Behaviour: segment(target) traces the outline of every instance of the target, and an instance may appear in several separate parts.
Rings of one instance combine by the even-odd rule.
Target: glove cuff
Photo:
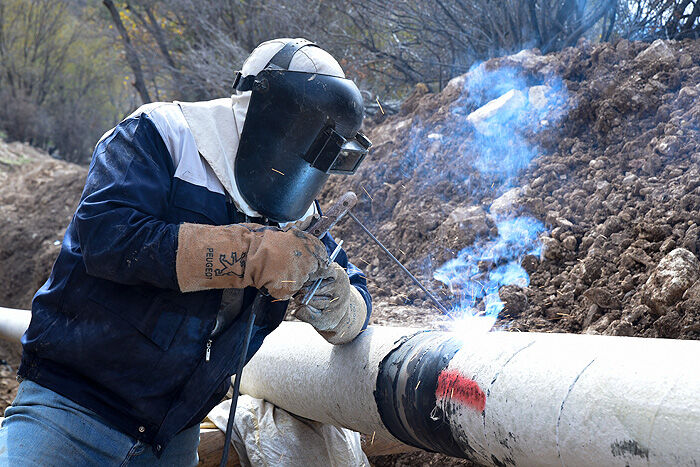
[[[355,339],[360,333],[367,317],[367,305],[362,295],[356,288],[351,286],[350,297],[342,317],[338,324],[332,329],[318,332],[331,344],[338,345],[348,343]]]

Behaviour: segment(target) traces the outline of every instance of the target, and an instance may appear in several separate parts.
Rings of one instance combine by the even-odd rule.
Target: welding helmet
[[[360,131],[364,110],[362,96],[353,81],[345,78],[341,68],[333,58],[315,44],[302,38],[288,41],[254,74],[246,74],[247,64],[236,75],[233,88],[240,93],[251,92],[234,164],[234,175],[238,189],[245,202],[262,215],[279,223],[299,219],[308,209],[330,174],[354,174],[367,153],[371,143]],[[292,68],[314,70],[304,71],[289,70],[296,53],[308,64]]]

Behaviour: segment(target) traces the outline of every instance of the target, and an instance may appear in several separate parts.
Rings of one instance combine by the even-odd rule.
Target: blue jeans
[[[0,429],[0,467],[11,466],[97,466],[101,467],[116,466],[193,466],[198,463],[199,425],[180,432],[166,447],[160,459],[156,458],[151,446],[141,442],[111,427],[93,412],[56,393],[29,380],[24,380],[20,385],[17,395],[11,406],[6,409],[5,418]]]

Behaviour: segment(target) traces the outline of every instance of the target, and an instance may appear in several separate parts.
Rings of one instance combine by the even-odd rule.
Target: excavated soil
[[[398,114],[368,125],[374,149],[354,178],[332,177],[321,198],[327,202],[351,188],[361,197],[355,213],[449,307],[459,306],[459,293],[433,278],[435,269],[467,248],[499,235],[496,207],[508,206],[509,215],[529,216],[544,224],[537,251],[516,259],[529,276],[529,284],[503,286],[499,295],[505,307],[496,324],[503,329],[700,339],[700,277],[698,212],[700,208],[700,41],[641,43],[622,41],[612,44],[586,44],[542,57],[536,50],[491,60],[450,83],[442,93],[432,94],[420,84]],[[26,145],[0,143],[0,306],[29,308],[31,296],[48,275],[62,236],[79,196],[87,169],[55,160]],[[423,294],[347,219],[332,232],[344,240],[351,259],[366,272],[375,303],[374,324],[450,327]],[[526,162],[501,178],[498,157],[488,159],[491,169],[474,162],[483,157],[482,145],[487,141],[468,120],[467,115],[508,91],[498,78],[482,86],[472,86],[479,76],[500,71],[533,103],[538,89],[559,97],[549,100],[548,120],[529,106],[520,120],[522,143],[532,151]],[[13,397],[18,348],[6,345],[0,349],[0,400],[5,406]],[[375,465],[465,465],[469,463],[426,453],[374,458]],[[477,267],[486,275],[499,265],[482,260]],[[484,310],[483,302],[472,304],[472,309]],[[515,143],[506,137],[509,152]]]
[[[47,279],[54,261],[59,252],[61,240],[77,204],[87,172],[87,168],[53,159],[48,155],[26,144],[14,143],[10,144],[0,141],[0,307],[29,309],[33,294]],[[21,352],[21,347],[0,340],[0,406],[2,410],[11,403],[16,391],[15,373],[17,369]]]
[[[700,190],[700,99],[700,41],[641,43],[622,41],[615,44],[585,44],[543,57],[534,50],[486,62],[480,71],[506,69],[528,87],[560,84],[566,91],[565,111],[556,124],[543,128],[525,127],[524,141],[537,151],[533,161],[498,191],[483,184],[493,179],[473,169],[477,151],[472,144],[480,142],[465,116],[499,94],[468,94],[465,90],[475,72],[456,79],[440,94],[430,94],[420,85],[399,112],[368,132],[376,147],[354,178],[332,180],[324,194],[328,200],[351,188],[361,196],[355,211],[385,244],[446,303],[457,304],[452,292],[432,277],[436,268],[482,237],[496,236],[495,222],[489,210],[495,200],[511,199],[513,212],[536,218],[545,224],[541,253],[520,258],[521,265],[530,275],[529,287],[505,286],[499,294],[506,307],[497,325],[514,330],[547,331],[700,339],[700,289],[698,265]],[[333,231],[336,236],[345,240],[351,258],[365,270],[375,302],[375,323],[443,325],[438,313],[425,313],[433,305],[348,219]],[[676,274],[683,277],[679,285],[672,282]],[[460,138],[430,138],[447,134]],[[483,264],[485,271],[495,265]]]

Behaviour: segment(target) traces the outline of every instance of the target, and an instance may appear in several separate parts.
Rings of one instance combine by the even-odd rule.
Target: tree
[[[107,53],[105,41],[92,35],[88,18],[76,18],[72,4],[63,0],[0,0],[0,94],[3,104],[0,108],[0,127],[10,139],[25,141],[46,149],[68,160],[83,161],[88,159],[94,142],[114,118],[115,108],[123,106],[123,102],[115,100],[118,79],[114,67],[114,57]]]

